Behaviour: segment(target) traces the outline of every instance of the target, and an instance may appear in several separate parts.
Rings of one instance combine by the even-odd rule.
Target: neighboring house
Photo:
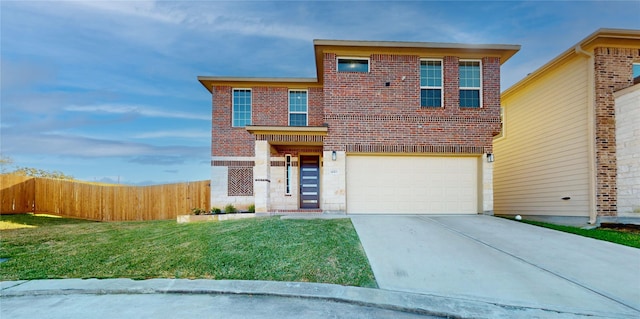
[[[599,219],[607,220],[640,215],[640,114],[639,85],[633,83],[640,75],[640,30],[599,29],[502,93],[504,131],[494,141],[495,162],[494,167],[494,208],[496,214],[501,215],[557,216],[574,217],[572,223],[597,223]]]
[[[500,130],[500,66],[520,49],[519,45],[477,45],[441,43],[314,40],[317,78],[197,77],[202,85],[212,93],[213,112],[212,127],[212,205],[221,207],[231,203],[241,209],[255,203],[256,212],[291,212],[295,211],[345,213],[475,214],[493,211],[492,182],[492,139]]]

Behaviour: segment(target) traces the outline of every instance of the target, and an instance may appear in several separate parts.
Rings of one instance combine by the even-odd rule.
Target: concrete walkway
[[[619,245],[546,229],[496,217],[482,216],[380,216],[371,215],[351,217],[369,259],[379,287],[386,290],[426,294],[534,309],[544,309],[566,314],[587,314],[616,317],[640,317],[640,250]]]

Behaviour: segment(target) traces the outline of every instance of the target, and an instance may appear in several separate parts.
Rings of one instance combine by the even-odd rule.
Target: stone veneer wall
[[[614,92],[629,87],[633,85],[632,70],[632,62],[640,60],[640,50],[628,48],[613,48],[599,47],[594,49],[594,61],[596,120],[596,163],[597,169],[596,204],[598,215],[603,216],[614,216],[618,213],[617,202],[617,185],[616,181],[617,175],[616,144],[616,121],[618,117],[616,113]]]
[[[640,83],[632,87],[619,91],[615,93],[616,131],[616,150],[617,172],[617,203],[618,215],[623,216],[640,216]]]

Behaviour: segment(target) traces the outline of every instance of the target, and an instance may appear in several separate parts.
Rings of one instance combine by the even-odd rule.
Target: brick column
[[[269,212],[270,206],[270,144],[266,141],[255,141],[255,165],[253,169],[254,185],[255,209],[256,213],[264,213]]]

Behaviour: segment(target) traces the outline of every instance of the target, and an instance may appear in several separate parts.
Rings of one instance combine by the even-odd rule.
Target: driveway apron
[[[640,250],[628,247],[550,230],[496,217],[477,215],[443,216],[420,216],[360,215],[351,218],[367,255],[380,289],[427,294],[483,301],[513,306],[539,308],[580,313],[588,312],[598,314],[628,316],[640,316]]]

